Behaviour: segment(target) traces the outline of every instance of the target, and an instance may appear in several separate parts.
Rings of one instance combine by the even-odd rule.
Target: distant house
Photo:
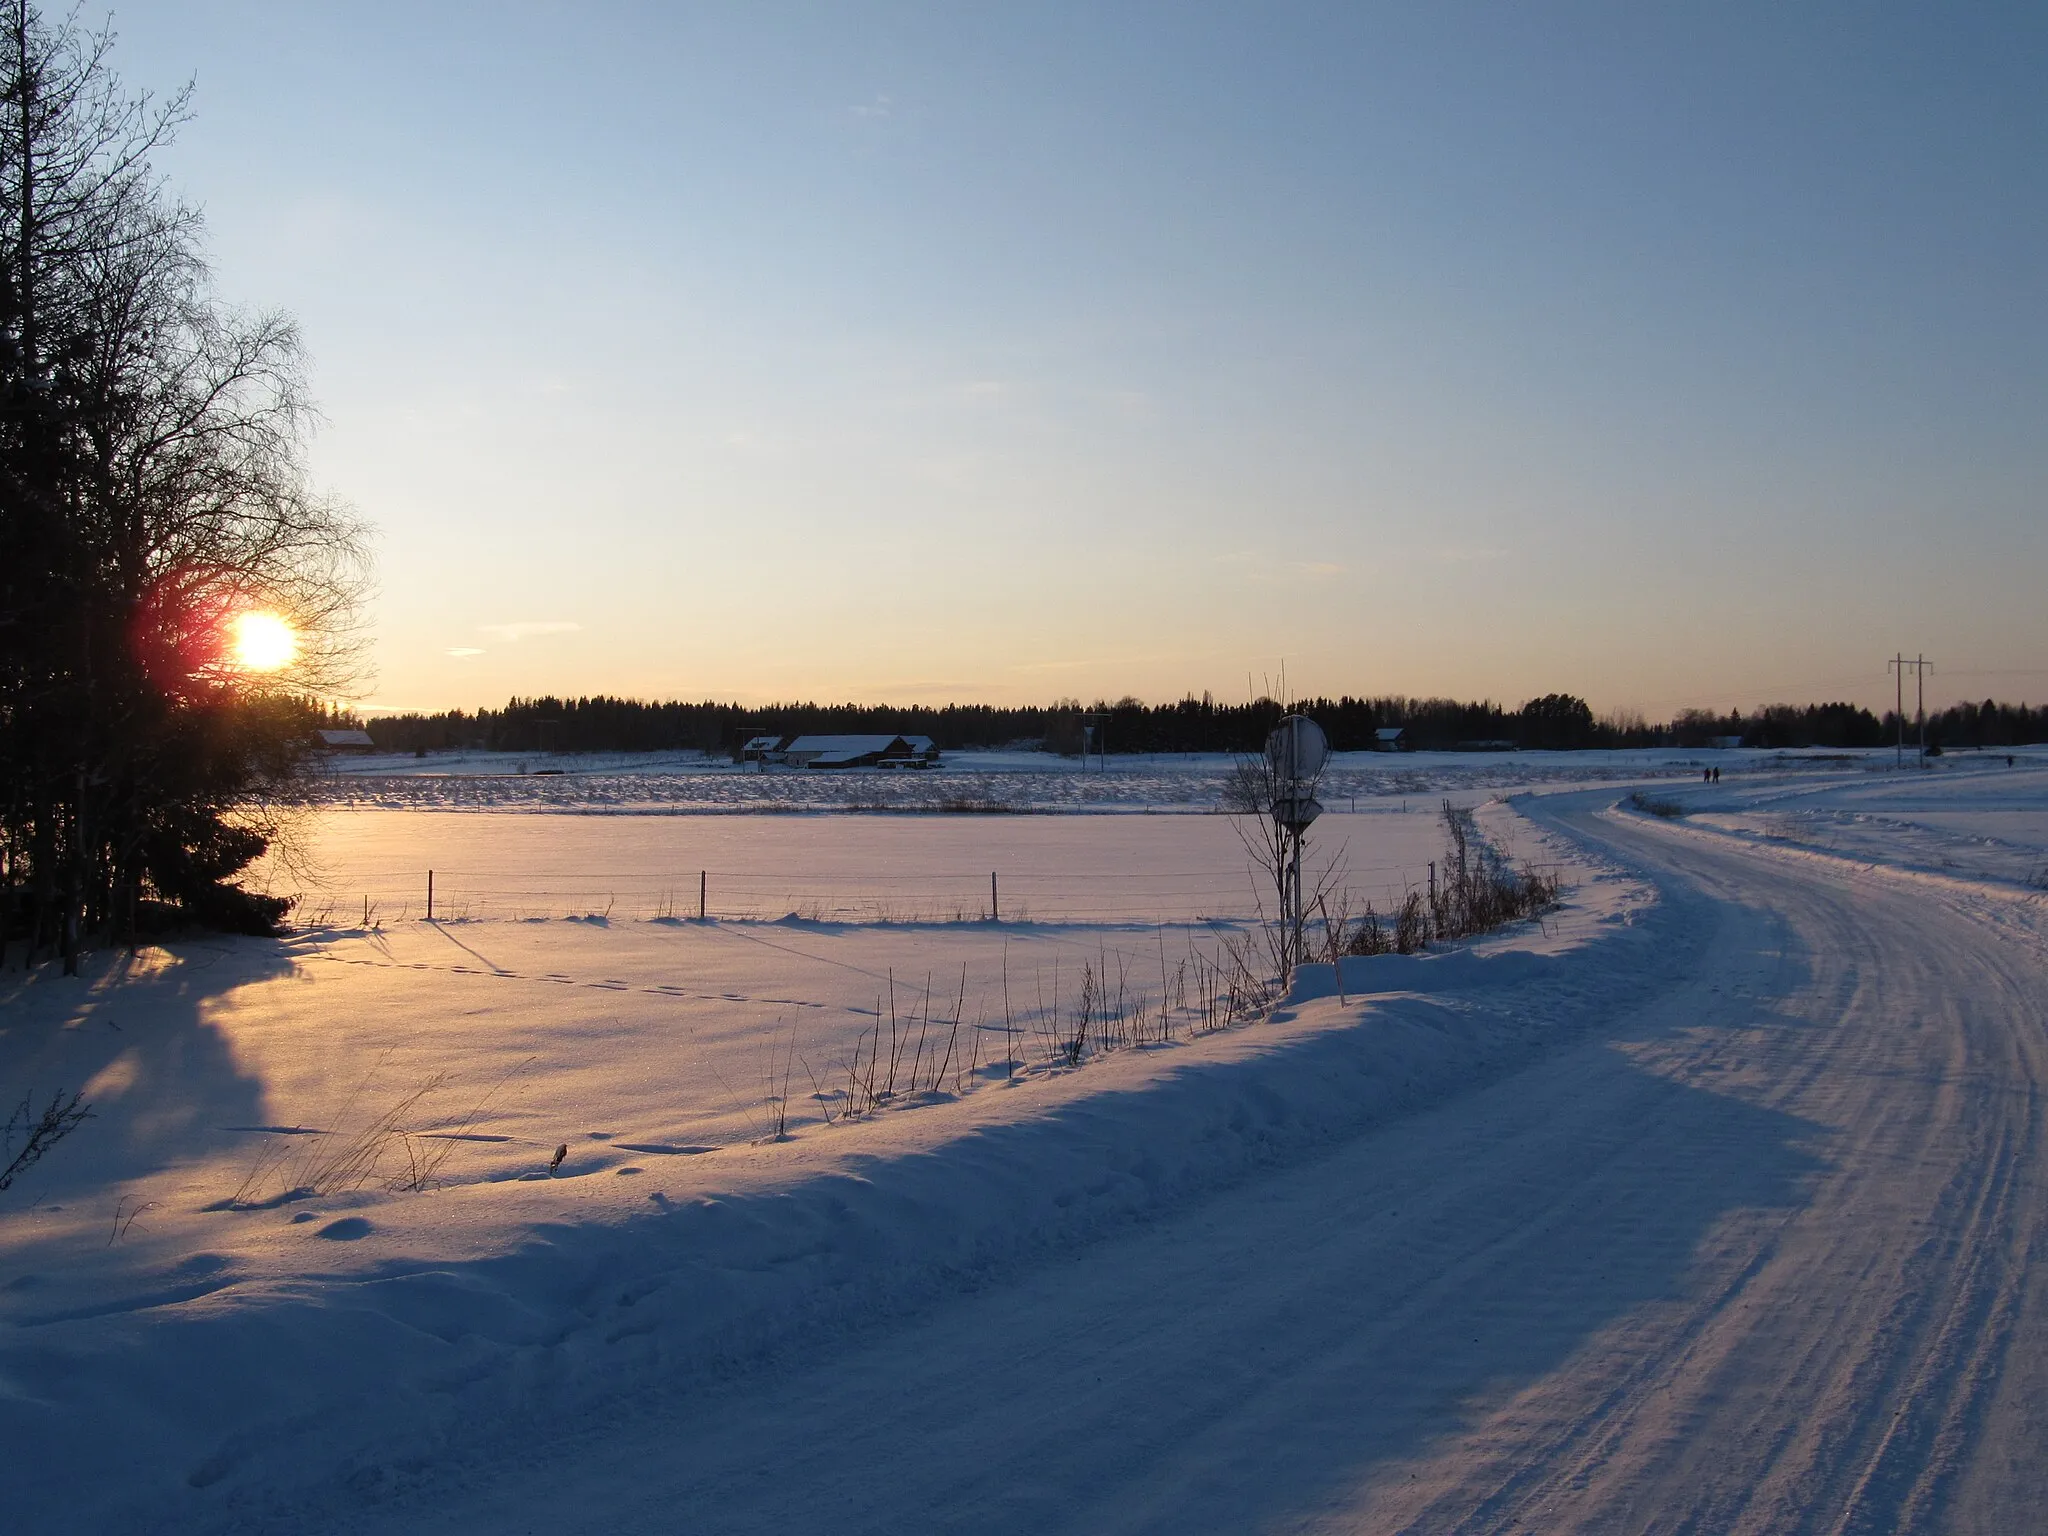
[[[359,729],[319,729],[315,733],[318,743],[323,750],[340,753],[373,753],[378,750],[375,743],[366,731]]]
[[[1408,750],[1404,741],[1405,729],[1400,727],[1383,727],[1375,730],[1373,750],[1383,752],[1398,752]]]
[[[1707,744],[1710,748],[1724,750],[1739,749],[1743,743],[1743,737],[1739,735],[1719,735],[1707,739]]]
[[[874,734],[870,735],[811,735],[795,736],[761,735],[746,739],[739,751],[740,762],[827,770],[847,768],[920,769],[938,765],[940,751],[929,737]]]
[[[780,761],[796,767],[819,770],[874,767],[887,768],[924,768],[936,764],[938,751],[926,738],[907,738],[896,735],[801,735],[788,742],[768,761]]]

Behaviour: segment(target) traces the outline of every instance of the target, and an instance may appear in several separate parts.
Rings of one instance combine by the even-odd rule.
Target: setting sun
[[[297,636],[288,622],[276,614],[265,612],[246,612],[237,616],[232,623],[232,652],[237,665],[252,671],[267,672],[283,668],[296,657],[298,649]]]

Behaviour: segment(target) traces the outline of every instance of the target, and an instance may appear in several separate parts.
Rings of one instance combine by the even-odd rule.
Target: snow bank
[[[1169,1047],[1120,1053],[1085,1068],[771,1145],[729,1147],[710,1157],[656,1144],[565,1161],[565,1177],[505,1176],[411,1196],[295,1202],[207,1216],[214,1242],[104,1247],[151,1261],[92,1278],[77,1272],[90,1244],[12,1241],[0,1254],[0,1439],[11,1451],[1,1487],[13,1528],[187,1529],[240,1519],[287,1523],[294,1490],[342,1476],[362,1498],[399,1488],[480,1420],[548,1428],[587,1401],[658,1383],[669,1391],[927,1304],[934,1299],[1486,1081],[1572,1038],[1589,993],[1637,984],[1659,963],[1642,887],[1611,873],[1588,876],[1567,922],[1454,955],[1378,958],[1344,974],[1350,1001],[1332,999],[1314,969],[1264,1024]]]
[[[1495,952],[1463,948],[1434,953],[1348,957],[1339,962],[1315,962],[1298,967],[1285,1000],[1289,1006],[1335,998],[1342,1000],[1392,993],[1435,992],[1478,986],[1503,987],[1536,979],[1548,963],[1544,957],[1524,949]]]

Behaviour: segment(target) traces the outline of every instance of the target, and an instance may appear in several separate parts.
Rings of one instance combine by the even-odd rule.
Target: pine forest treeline
[[[751,707],[721,702],[651,702],[601,696],[575,699],[514,698],[504,708],[371,718],[365,727],[380,748],[391,751],[437,751],[462,747],[535,752],[690,750],[725,753],[753,735],[817,733],[924,735],[946,750],[1015,747],[1073,753],[1081,749],[1084,725],[1095,724],[1109,753],[1255,751],[1285,710],[1270,698],[1235,705],[1190,697],[1172,704],[1148,705],[1133,698],[1087,705],[1073,699],[1042,706],[943,705],[909,706],[798,703]],[[1378,729],[1400,725],[1433,745],[1507,738],[1514,716],[1497,704],[1433,700],[1300,700],[1296,707],[1316,716],[1340,751],[1370,746]]]
[[[523,752],[733,751],[750,736],[810,733],[924,735],[948,751],[1013,747],[1076,753],[1092,716],[1108,753],[1245,752],[1257,749],[1284,709],[1270,698],[1230,705],[1207,696],[1151,706],[1132,698],[1086,705],[1071,699],[1045,706],[796,704],[750,707],[724,702],[652,702],[596,695],[588,698],[514,698],[503,708],[371,718],[365,727],[379,748],[395,752],[432,752],[466,748]],[[1303,699],[1291,706],[1317,719],[1338,751],[1370,750],[1383,729],[1402,730],[1401,746],[1418,750],[1496,747],[1567,750],[1675,745],[1697,748],[1728,739],[1766,748],[1881,747],[1896,739],[1897,720],[1848,703],[1770,706],[1747,712],[1686,711],[1667,723],[1653,725],[1637,717],[1599,717],[1577,697],[1556,692],[1511,708],[1494,702],[1404,697]],[[1999,746],[2048,741],[2048,710],[1984,701],[1929,716],[1930,740],[1952,746]]]

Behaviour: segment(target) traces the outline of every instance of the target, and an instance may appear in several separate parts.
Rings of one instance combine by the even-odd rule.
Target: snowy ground
[[[845,924],[960,924],[999,916],[1012,922],[1139,925],[1249,919],[1274,899],[1230,817],[1090,816],[578,816],[537,810],[483,817],[454,811],[324,811],[310,824],[300,860],[264,871],[260,884],[300,899],[297,922],[319,926],[364,926],[364,913],[390,931],[426,915],[427,873],[435,872],[436,916],[447,921],[606,918],[613,926],[699,916],[700,893],[709,918]],[[1357,906],[1370,899],[1382,907],[1428,879],[1428,865],[1441,853],[1440,799],[1385,802],[1378,811],[1333,812],[1316,825],[1309,862]],[[1484,800],[1483,792],[1462,790],[1452,797],[1465,806]]]
[[[881,772],[760,771],[693,754],[527,754],[457,752],[427,756],[335,757],[310,798],[317,805],[365,808],[472,810],[548,809],[588,813],[734,812],[761,813],[856,809],[935,812],[959,807],[996,806],[1019,812],[1148,811],[1208,812],[1216,809],[1234,760],[1226,754],[1121,755],[1087,760],[1020,751],[949,753],[937,770]],[[1796,769],[1806,761],[1802,755],[1658,749],[1639,752],[1351,753],[1333,755],[1320,798],[1332,809],[1367,810],[1371,801],[1415,800],[1431,806],[1440,795],[1498,791],[1536,785],[1591,784],[1694,777],[1709,762],[1735,772]]]
[[[2048,1410],[2041,1290],[2024,1258],[2044,1234],[2021,1192],[2039,1179],[2045,932],[2040,899],[1971,849],[2039,845],[2048,769],[1998,759],[1910,778],[1865,770],[1652,787],[1693,813],[1668,823],[1580,790],[1481,814],[1520,855],[1574,863],[1573,905],[1555,922],[1453,954],[1306,972],[1294,999],[1257,1025],[1205,1033],[1183,1012],[1171,1042],[1049,1071],[1030,1020],[1054,978],[1069,1012],[1077,966],[1119,965],[1133,998],[1230,927],[1129,917],[1016,922],[477,918],[155,951],[79,982],[10,976],[0,1002],[5,1083],[90,1082],[99,1116],[0,1204],[0,1499],[12,1529],[784,1530],[825,1520],[842,1529],[2022,1529],[2046,1488],[2026,1437]],[[1205,844],[1220,818],[715,818],[715,829],[854,880],[891,848],[925,874],[1000,837],[1006,865],[1091,885],[1229,866]],[[702,818],[333,816],[320,862],[340,885],[467,837],[508,839],[507,869],[591,827],[573,862],[716,866],[670,842]],[[885,1023],[891,973],[902,1017],[942,1025],[957,1054],[917,1069],[936,1085],[856,1124],[827,1124],[832,1068]],[[1391,866],[1432,851],[1431,817],[1360,812],[1345,845],[1364,857],[1369,828]],[[1901,833],[1833,851],[1784,841],[1786,806]],[[779,1068],[796,1056],[792,1139],[760,1144]],[[347,1153],[375,1145],[379,1162],[352,1185]],[[1006,969],[1019,1027],[995,1024]]]
[[[2043,777],[2048,755],[2028,752],[2013,754],[1971,754],[1944,758],[1939,772],[1824,774],[1804,783],[1760,780],[1715,785],[1688,784],[1656,791],[1684,809],[1689,822],[1742,836],[1825,852],[1843,858],[2048,890],[2048,815],[2044,815]]]

